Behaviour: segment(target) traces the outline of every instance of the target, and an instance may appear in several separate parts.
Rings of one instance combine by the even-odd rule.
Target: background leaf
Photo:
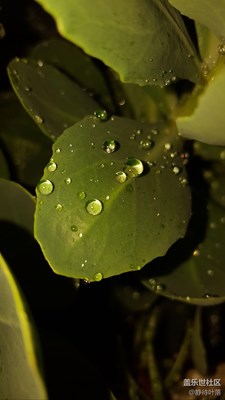
[[[26,110],[38,125],[43,132],[53,140],[63,132],[65,128],[74,124],[88,114],[92,113],[99,108],[99,104],[79,87],[79,86],[65,75],[52,66],[44,64],[42,61],[36,61],[24,59],[15,59],[9,64],[8,71],[11,82],[16,93]]]
[[[1,192],[0,201],[0,221],[8,221],[22,227],[27,231],[33,234],[33,218],[35,205],[35,201],[28,191],[18,184],[14,182],[3,179],[0,179],[0,194]]]
[[[187,0],[189,1],[183,0],[169,0],[169,2],[183,14],[199,22],[207,27],[212,31],[222,40],[225,36],[225,22],[224,18],[225,12],[225,0],[219,0],[215,3],[210,0]]]
[[[116,0],[106,5],[102,0],[92,1],[86,0],[81,3],[77,0],[69,0],[65,9],[63,0],[37,0],[55,19],[59,30],[64,37],[83,48],[86,53],[98,58],[118,72],[122,81],[141,85],[152,84],[163,86],[174,77],[188,79],[195,82],[201,79],[202,74],[199,66],[199,62],[182,20],[178,12],[170,6],[166,0],[151,1],[147,2],[143,0],[124,0],[123,2]]]
[[[206,216],[202,210],[202,222],[198,221],[191,224],[185,240],[180,242],[169,251],[164,259],[155,261],[151,268],[145,270],[144,284],[152,290],[172,299],[184,301],[192,304],[203,305],[211,305],[221,303],[225,301],[225,289],[224,285],[225,271],[224,249],[225,233],[225,213],[223,208],[210,201],[207,208],[208,219],[205,236],[201,242],[193,248],[190,256],[191,245],[195,244],[197,236],[199,239],[199,226],[206,220]]]
[[[0,116],[1,120],[0,129],[0,142],[4,153],[7,158],[8,165],[10,170],[12,179],[26,185],[35,187],[40,179],[44,168],[51,154],[52,141],[43,135],[37,126],[28,115],[20,104],[18,100],[13,92],[6,92],[1,94],[0,99]]]
[[[199,140],[205,143],[219,145],[225,145],[225,117],[224,113],[225,93],[225,66],[213,73],[213,75],[205,88],[199,96],[197,100],[197,105],[192,114],[182,116],[177,118],[177,124],[179,132],[186,138]]]
[[[9,171],[7,162],[1,149],[0,150],[0,177],[3,178],[8,179],[10,177],[10,173]]]
[[[0,378],[1,382],[0,391],[0,398],[7,399],[47,399],[47,393],[40,373],[36,356],[36,350],[30,323],[27,312],[24,305],[21,294],[13,277],[4,259],[0,253],[0,351],[1,355],[0,362]]]
[[[86,118],[66,131],[53,146],[53,157],[50,165],[46,167],[41,183],[37,190],[37,205],[35,217],[35,234],[49,263],[55,272],[72,277],[87,279],[92,281],[140,268],[154,258],[164,254],[173,242],[184,235],[190,214],[190,195],[185,172],[179,152],[182,150],[182,144],[176,134],[173,126],[158,126],[141,123],[133,120],[115,117],[105,123],[91,116]],[[127,157],[135,157],[144,164],[144,172],[135,178],[127,176],[123,171]],[[92,216],[87,210],[89,202],[97,198],[97,214]],[[104,147],[108,140],[114,141],[116,151],[104,151]],[[126,182],[117,182],[116,175],[120,170]]]
[[[112,101],[109,88],[103,73],[101,66],[97,65],[94,59],[88,56],[79,48],[66,40],[58,39],[52,39],[52,40],[44,42],[36,46],[32,51],[32,57],[38,60],[42,60],[46,63],[55,67],[72,79],[82,88],[93,94],[95,99],[106,109],[111,112],[115,112],[115,107]]]

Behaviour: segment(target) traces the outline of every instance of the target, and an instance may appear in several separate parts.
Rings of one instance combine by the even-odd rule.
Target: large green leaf
[[[224,17],[225,13],[225,0],[217,0],[216,3],[210,0],[169,0],[170,3],[175,7],[183,14],[201,23],[207,27],[215,33],[221,40],[225,38],[225,21]]]
[[[198,45],[201,56],[204,63],[202,67],[205,72],[206,73],[214,67],[219,57],[218,47],[220,43],[219,40],[216,35],[205,26],[195,21],[195,25],[198,42]]]
[[[98,121],[96,117],[90,116],[65,131],[53,146],[53,158],[45,170],[44,175],[37,189],[37,205],[35,217],[35,235],[41,246],[44,254],[54,271],[60,274],[92,281],[140,268],[149,261],[165,253],[173,242],[184,235],[190,214],[190,194],[180,152],[182,148],[182,144],[173,126],[155,126],[124,118],[114,117],[107,122]],[[137,163],[135,167],[124,165],[129,157],[128,163]],[[132,177],[133,173],[141,176]],[[116,175],[120,170],[120,176]],[[142,173],[142,163],[144,168]]]
[[[79,48],[67,41],[60,39],[54,39],[42,43],[35,47],[32,52],[32,57],[38,60],[42,60],[47,63],[54,66],[70,77],[83,88],[94,95],[95,98],[106,108],[111,112],[115,112],[114,106],[112,102],[109,89],[102,71],[99,66],[96,65],[95,61],[88,56]]]
[[[35,206],[35,202],[33,197],[23,187],[16,183],[5,179],[0,179],[0,194],[1,192],[0,201],[0,221],[8,221],[17,225],[23,228],[27,231],[33,234],[33,218]]]
[[[194,99],[197,104],[192,114],[178,117],[177,122],[178,129],[181,134],[187,138],[194,139],[210,144],[221,145],[225,145],[225,116],[224,112],[225,96],[225,67],[223,66],[212,75],[208,84],[199,96],[198,99]],[[190,103],[192,100],[190,97]]]
[[[30,186],[36,186],[42,174],[43,169],[51,154],[51,147],[52,141],[43,135],[37,126],[24,110],[13,92],[5,92],[0,97],[0,117],[1,121],[0,128],[0,140],[7,158],[11,173],[13,179]]]
[[[219,304],[225,301],[225,288],[224,284],[225,274],[225,255],[224,251],[225,241],[225,212],[223,208],[212,202],[209,202],[207,210],[208,216],[206,231],[204,239],[192,250],[192,254],[187,258],[187,250],[190,251],[190,247],[196,239],[196,232],[199,228],[200,222],[192,225],[184,242],[179,242],[177,247],[176,244],[173,249],[164,259],[156,261],[152,268],[146,269],[145,273],[144,284],[152,290],[170,298],[188,302],[192,304],[207,305]],[[207,216],[202,213],[203,223],[206,221]]]
[[[180,15],[166,0],[151,1],[141,0],[115,0],[106,4],[103,0],[90,1],[68,0],[66,6],[64,0],[37,0],[55,18],[60,32],[64,37],[83,48],[85,52],[100,59],[119,73],[121,80],[125,82],[136,83],[140,85],[155,84],[162,86],[167,85],[175,77],[188,79],[195,82],[201,78],[201,72],[199,62]]]
[[[19,289],[4,259],[0,253],[0,356],[0,399],[36,400],[39,399],[43,400],[48,398],[46,391],[39,369],[38,362],[36,355],[37,347],[35,348],[36,343],[34,341],[32,329],[24,303]]]
[[[65,75],[52,66],[45,64],[41,61],[36,61],[24,59],[15,59],[9,64],[8,71],[12,85],[22,104],[43,132],[53,140],[63,132],[65,128],[74,124],[88,114],[93,112],[100,107],[97,102],[86,93],[74,82]]]

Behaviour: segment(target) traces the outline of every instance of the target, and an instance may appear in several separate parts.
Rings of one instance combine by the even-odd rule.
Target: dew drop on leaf
[[[136,177],[142,174],[142,173],[144,169],[143,163],[140,160],[133,157],[128,157],[124,165],[124,172],[130,177]]]
[[[50,172],[54,172],[57,168],[57,164],[54,162],[49,162],[49,164],[47,166],[48,171]]]
[[[41,180],[38,185],[37,187],[39,192],[44,195],[48,195],[52,193],[54,189],[54,187],[53,183],[49,180]]]
[[[155,287],[155,289],[157,292],[161,292],[161,291],[165,290],[165,285],[161,284],[157,284]]]
[[[62,149],[58,148],[54,151],[58,154],[62,151],[60,150]]]
[[[56,211],[60,212],[64,209],[63,208],[62,204],[58,203],[58,205],[57,203],[55,207]]]
[[[117,146],[117,145],[115,141],[116,140],[109,140],[105,141],[102,147],[105,152],[109,154],[114,152],[115,150],[116,152]]]
[[[119,170],[116,174],[115,178],[117,182],[122,183],[124,183],[126,181],[127,177],[128,176],[124,173],[126,172],[120,171]]]
[[[35,114],[37,115],[34,115],[35,122],[40,125],[42,125],[44,123],[44,119],[39,115]]]
[[[223,44],[219,44],[218,47],[218,53],[221,55],[225,55],[225,43],[221,43]]]
[[[106,121],[108,118],[108,114],[106,110],[98,110],[94,112],[94,116],[100,120],[101,121]]]
[[[102,212],[103,206],[101,201],[97,199],[96,199],[89,201],[86,205],[86,210],[89,214],[94,216],[98,215]]]
[[[199,249],[195,249],[193,252],[193,256],[198,257],[200,254],[200,250]]]
[[[66,177],[65,182],[68,186],[72,181],[72,179],[70,178],[67,178]]]
[[[208,269],[207,272],[208,275],[210,276],[214,276],[214,271],[212,269]]]
[[[95,274],[94,277],[94,281],[100,281],[104,278],[103,277],[102,273],[99,272]]]
[[[84,200],[86,197],[86,193],[83,191],[77,193],[77,197],[81,200]]]
[[[140,148],[143,150],[148,150],[152,148],[153,146],[153,142],[151,140],[145,139],[146,140],[141,140],[140,143]]]
[[[175,175],[178,175],[181,171],[181,170],[178,166],[174,166],[173,165],[172,170]]]
[[[78,227],[76,225],[72,225],[71,227],[71,231],[76,232],[78,231]]]

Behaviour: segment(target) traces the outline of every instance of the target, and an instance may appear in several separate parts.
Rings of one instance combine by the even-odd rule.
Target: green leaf
[[[218,38],[216,37],[212,31],[211,31],[205,26],[197,22],[195,22],[196,34],[197,34],[198,44],[199,49],[202,59],[204,62],[204,67],[207,73],[207,71],[212,69],[217,61],[219,56],[218,47],[220,43]]]
[[[94,97],[104,107],[111,112],[116,112],[112,102],[110,92],[104,76],[102,72],[95,62],[95,60],[86,55],[81,49],[69,42],[61,39],[52,39],[52,40],[44,42],[35,47],[32,52],[32,58],[39,60],[43,60],[46,64],[52,65],[71,78],[83,88],[94,95]]]
[[[22,104],[26,110],[38,125],[43,132],[53,140],[57,137],[64,131],[66,127],[70,126],[84,117],[99,108],[99,104],[86,93],[74,82],[65,75],[52,66],[45,64],[41,61],[36,61],[24,59],[15,59],[9,64],[8,71],[10,79],[14,89]]]
[[[64,37],[83,48],[85,52],[99,59],[119,73],[121,80],[125,82],[135,83],[140,85],[153,84],[163,86],[174,77],[179,78],[185,78],[195,82],[199,81],[202,76],[197,56],[179,13],[165,0],[152,1],[136,0],[113,1],[106,5],[103,0],[92,1],[88,0],[81,1],[75,0],[67,1],[66,8],[63,0],[37,0],[55,19],[59,30]]]
[[[223,163],[225,163],[225,148],[220,146],[216,146],[210,145],[196,141],[194,143],[194,150],[195,154],[200,156],[201,157],[205,160],[212,161],[219,161]]]
[[[0,361],[0,399],[41,399],[43,400],[48,398],[46,391],[39,369],[34,339],[32,329],[24,303],[22,295],[4,259],[0,253],[0,352],[1,356]]]
[[[208,84],[198,97],[199,98],[193,100],[198,102],[192,114],[189,114],[185,116],[181,116],[177,118],[177,124],[179,132],[186,138],[199,140],[205,143],[217,145],[225,145],[225,116],[224,112],[225,94],[225,68],[224,66],[211,75],[211,79]]]
[[[184,235],[190,214],[190,194],[184,169],[179,152],[182,148],[182,143],[176,133],[173,126],[155,126],[124,118],[112,117],[108,122],[98,121],[96,117],[90,116],[65,131],[53,146],[53,161],[46,168],[41,182],[37,189],[37,206],[35,216],[35,235],[41,246],[44,254],[54,271],[62,275],[91,280],[99,280],[128,271],[139,269],[149,261],[165,253],[172,243]],[[129,157],[131,166],[124,165]],[[140,173],[140,176],[134,177],[129,175]],[[116,175],[120,170],[120,176]]]
[[[9,168],[8,170],[8,165],[6,159],[5,159],[3,151],[0,148],[0,177],[2,178],[9,179],[10,175]]]
[[[200,221],[197,227],[193,225],[189,231],[185,240],[178,243],[167,255],[164,259],[157,261],[153,264],[151,269],[145,271],[145,276],[142,282],[150,289],[172,299],[180,300],[189,303],[199,305],[210,305],[219,304],[225,301],[225,289],[224,285],[225,273],[225,256],[224,252],[225,238],[225,210],[213,202],[209,202],[207,210],[208,214],[207,226],[205,236],[201,243],[192,250],[192,254],[188,257],[190,249],[189,247],[191,242],[196,239],[196,230],[199,229]],[[206,220],[206,215],[202,214],[203,222]]]
[[[220,0],[215,3],[210,0],[197,0],[199,1],[193,0],[169,0],[169,2],[183,14],[196,21],[204,25],[212,31],[222,40],[225,36],[225,22],[224,18],[225,12],[225,0]]]
[[[0,201],[0,221],[8,221],[13,223],[23,228],[27,231],[33,234],[33,219],[35,206],[35,202],[33,197],[23,187],[16,183],[11,181],[0,178],[0,194],[1,192]]]
[[[0,97],[0,117],[1,121],[0,128],[0,140],[8,161],[12,177],[16,180],[23,184],[31,186],[36,186],[41,177],[44,168],[50,156],[52,142],[42,134],[37,126],[26,113],[13,92],[5,92]]]

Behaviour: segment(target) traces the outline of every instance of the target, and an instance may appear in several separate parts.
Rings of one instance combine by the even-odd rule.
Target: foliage
[[[120,359],[130,399],[145,399],[149,389],[132,377],[148,370],[152,399],[163,399],[165,389],[170,392],[183,370],[188,354],[187,348],[192,348],[191,362],[204,375],[208,370],[205,343],[201,334],[204,316],[201,308],[190,308],[189,304],[201,306],[215,306],[225,301],[224,273],[225,201],[225,112],[225,43],[224,22],[225,0],[220,0],[217,7],[207,0],[196,1],[172,0],[91,1],[29,0],[24,22],[26,26],[21,48],[12,47],[10,36],[16,34],[9,28],[13,23],[17,8],[11,15],[5,4],[5,14],[0,15],[0,49],[3,56],[0,90],[0,191],[1,258],[0,263],[1,281],[0,332],[0,349],[4,354],[0,375],[4,385],[0,387],[0,398],[14,398],[15,394],[29,398],[48,398],[39,370],[40,366],[31,333],[17,280],[28,298],[34,294],[34,319],[41,313],[36,303],[43,304],[46,320],[53,310],[57,315],[59,308],[72,309],[73,302],[80,305],[86,293],[102,293],[129,313],[140,313],[140,317],[133,321],[131,342],[138,354],[138,372],[127,368],[127,355]],[[184,322],[175,324],[178,330],[186,326],[170,356],[178,352],[178,358],[170,372],[164,366],[165,384],[161,383],[153,345],[163,318],[172,307],[168,299],[177,300],[184,314]],[[87,369],[93,377],[93,392],[78,386],[76,395],[97,396],[100,400],[115,397],[104,383],[96,384],[102,378],[86,354],[80,354],[69,334],[69,351],[77,359],[76,374]],[[103,305],[96,300],[91,313],[101,327],[100,309]],[[13,351],[18,360],[18,364],[26,373],[17,375],[13,366],[9,366]],[[60,329],[58,338],[49,337],[53,351],[62,344]],[[5,351],[8,330],[10,339],[16,348]],[[17,392],[16,386],[23,387],[25,378],[27,382],[26,394]],[[50,398],[54,391],[47,377]],[[109,383],[118,398],[125,398]],[[101,347],[96,335],[94,347]],[[10,391],[6,386],[7,379],[11,379]],[[181,14],[193,19],[187,22]],[[68,399],[74,389],[68,388]]]

